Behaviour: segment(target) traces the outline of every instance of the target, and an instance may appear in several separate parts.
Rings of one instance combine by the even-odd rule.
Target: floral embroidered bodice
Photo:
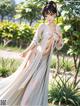
[[[52,35],[51,32],[49,28],[46,24],[45,24],[44,23],[40,25],[38,29],[37,29],[32,41],[32,43],[35,43],[33,44],[38,45],[39,44],[39,40],[41,37],[41,44],[44,44],[46,39],[51,36],[54,36],[54,40],[57,41],[58,41],[59,37],[57,33],[57,30],[60,30],[60,28],[57,24],[55,31],[56,29],[55,33],[54,31]],[[59,48],[60,47],[56,48],[59,49]],[[60,48],[62,48],[61,46]],[[62,43],[63,43],[63,42],[62,41]],[[63,47],[63,44],[62,45]]]

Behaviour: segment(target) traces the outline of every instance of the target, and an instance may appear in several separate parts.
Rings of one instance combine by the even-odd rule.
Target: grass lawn
[[[11,51],[20,52],[24,50],[24,49],[17,47],[10,46],[9,48],[9,46],[5,46],[5,47],[2,45],[0,45],[0,50],[6,50]]]

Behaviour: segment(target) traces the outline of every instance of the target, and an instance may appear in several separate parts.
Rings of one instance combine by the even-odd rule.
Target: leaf
[[[64,28],[65,32],[67,32],[71,27],[71,25],[65,25]]]

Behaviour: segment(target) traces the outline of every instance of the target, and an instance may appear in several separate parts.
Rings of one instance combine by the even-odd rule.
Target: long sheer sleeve
[[[41,24],[36,31],[34,35],[33,39],[31,43],[35,43],[33,44],[38,45],[39,41],[39,38],[43,30],[44,24]]]
[[[55,38],[56,43],[55,44],[57,50],[63,49],[62,48],[64,44],[62,37],[62,34],[60,26],[57,25],[56,29]]]

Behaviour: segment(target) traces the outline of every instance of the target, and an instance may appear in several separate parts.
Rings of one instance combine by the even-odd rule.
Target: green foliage
[[[64,16],[65,19],[67,18],[68,19],[77,17],[76,18],[79,18],[80,17],[80,6],[79,6],[80,5],[80,2],[76,0],[76,1],[70,1],[69,3],[67,0],[65,0],[61,8],[62,8],[62,12],[63,14],[62,14]],[[65,17],[66,17],[66,18]]]
[[[78,1],[69,1],[71,2],[66,1],[62,4],[61,9],[61,13],[63,18],[63,22],[62,26],[63,30],[63,35],[65,42],[65,46],[66,44],[67,49],[66,51],[67,55],[71,55],[72,56],[74,61],[74,65],[76,73],[74,79],[75,77],[74,83],[76,83],[78,74],[79,73],[80,61],[79,57],[80,55],[80,48],[79,50],[80,46],[80,2]]]
[[[18,41],[21,43],[21,41],[24,43],[26,43],[26,45],[30,43],[33,37],[34,33],[34,29],[28,25],[14,23],[12,22],[3,21],[5,22],[0,22],[0,35],[3,40],[6,39],[10,40],[9,39],[13,40]]]
[[[18,67],[19,66],[21,62],[17,61],[13,59],[7,59],[1,58],[0,61],[0,76],[5,77],[9,76],[10,75],[14,72],[15,72]]]
[[[18,30],[18,25],[14,23],[5,21],[3,22],[0,23],[0,24],[2,27],[1,26],[2,30],[1,28],[2,36],[2,38],[6,38],[5,37],[14,39],[15,38],[16,38]]]
[[[79,84],[77,83],[76,87],[75,85],[74,87],[73,84],[70,80],[70,78],[62,77],[59,76],[58,79],[56,78],[53,80],[49,87],[49,93],[48,97],[49,95],[48,101],[53,103],[54,104],[58,104],[60,106],[62,104],[72,106],[80,106],[80,89],[77,85]]]
[[[79,51],[80,45],[80,22],[79,17],[80,19],[79,15],[80,17],[80,5],[79,7],[80,3],[80,2],[75,1],[77,2],[66,2],[68,1],[64,2],[64,3],[61,8],[61,12],[63,19],[63,26],[62,24],[63,28],[62,26],[63,30],[63,35],[65,39],[65,44],[67,44],[68,48],[67,54],[68,53],[70,55],[76,55],[76,56],[80,54],[80,49]]]
[[[40,14],[41,8],[41,7],[38,2],[37,4],[37,1],[24,1],[26,2],[22,2],[16,6],[16,12],[17,14],[15,16],[16,18],[25,19],[29,22],[30,25],[36,20],[40,19],[40,16],[41,12]]]
[[[66,59],[63,60],[63,58],[61,59],[60,57],[59,62],[60,62],[59,67],[61,70],[70,71],[74,71],[74,64],[72,60],[68,60],[70,59],[68,57],[66,61]],[[57,62],[57,58],[53,56],[52,55],[50,66],[52,68],[56,68]]]
[[[33,37],[33,32],[34,34],[33,28],[32,28],[28,25],[21,25],[18,30],[19,30],[18,33],[18,40],[19,38],[26,41],[27,42],[31,41],[31,40]]]
[[[63,58],[60,63],[60,68],[61,68],[66,71],[74,71],[73,66],[74,68],[74,64],[73,61],[68,59],[66,61],[66,58],[63,62]]]
[[[14,3],[12,2],[10,1],[12,0],[0,0],[0,15],[2,16],[1,20],[3,20],[3,17],[6,16],[11,16],[12,17],[14,15],[15,11]]]
[[[57,59],[53,56],[52,55],[50,67],[52,68],[56,68],[56,63]]]

